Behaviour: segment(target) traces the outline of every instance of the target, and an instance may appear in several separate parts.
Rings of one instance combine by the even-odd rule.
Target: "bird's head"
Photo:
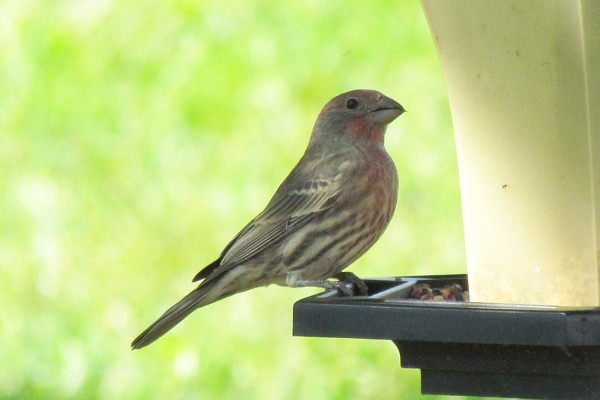
[[[315,124],[311,138],[311,143],[326,141],[338,142],[340,140],[364,140],[376,143],[383,143],[385,130],[388,124],[406,111],[399,103],[377,91],[369,90],[354,90],[339,95],[327,103],[319,115]]]

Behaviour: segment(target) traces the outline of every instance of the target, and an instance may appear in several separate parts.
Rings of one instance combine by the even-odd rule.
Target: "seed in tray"
[[[461,285],[457,284],[448,284],[440,288],[432,288],[428,283],[418,283],[413,286],[410,293],[409,298],[413,299],[443,301],[469,301],[469,294],[462,289]]]

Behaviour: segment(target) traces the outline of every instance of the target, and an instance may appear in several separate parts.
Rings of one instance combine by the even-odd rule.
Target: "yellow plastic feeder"
[[[600,25],[600,2],[593,0],[568,1],[564,0],[423,0],[423,5],[445,76],[457,145],[471,301],[572,306],[598,306],[600,301]]]

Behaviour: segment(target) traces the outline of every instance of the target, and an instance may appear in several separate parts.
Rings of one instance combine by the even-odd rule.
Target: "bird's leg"
[[[301,275],[296,272],[292,272],[287,274],[285,282],[286,286],[291,287],[317,287],[325,289],[336,289],[340,291],[343,295],[349,296],[353,296],[354,294],[351,288],[347,286],[345,282],[340,281],[320,280],[307,280],[302,278]]]
[[[363,296],[368,295],[368,288],[364,281],[357,276],[351,272],[340,272],[333,276],[343,283],[348,283],[352,285],[358,291],[358,295]]]
[[[340,291],[342,295],[349,296],[353,296],[354,294],[351,288],[347,286],[345,282],[340,281],[318,280],[297,280],[290,286],[295,287],[317,287],[325,289],[336,289]]]
[[[358,295],[368,295],[368,289],[365,283],[353,273],[349,272],[341,272],[333,276],[338,281],[324,280],[305,280],[300,278],[294,274],[288,274],[286,281],[286,285],[292,287],[317,287],[325,289],[336,289],[342,294],[346,296],[354,296],[355,294],[350,285],[357,288]]]

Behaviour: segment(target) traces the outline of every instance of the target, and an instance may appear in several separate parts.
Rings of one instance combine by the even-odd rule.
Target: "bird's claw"
[[[337,279],[341,284],[338,289],[346,295],[352,296],[356,295],[363,296],[368,296],[368,288],[364,281],[357,276],[351,272],[340,272],[333,277]],[[347,284],[351,284],[351,287],[348,287]],[[341,288],[344,287],[348,292]],[[355,291],[352,290],[354,287]]]
[[[368,295],[368,287],[363,281],[354,274],[350,272],[340,272],[332,277],[338,280],[306,280],[290,279],[286,284],[293,287],[319,287],[327,290],[335,289],[341,294],[339,295],[350,297],[359,295],[360,296],[364,296]]]
[[[332,287],[336,288],[340,293],[341,295],[351,297],[355,295],[354,292],[351,287],[346,284],[345,282],[340,281],[336,281],[334,282],[330,282],[332,283]]]

